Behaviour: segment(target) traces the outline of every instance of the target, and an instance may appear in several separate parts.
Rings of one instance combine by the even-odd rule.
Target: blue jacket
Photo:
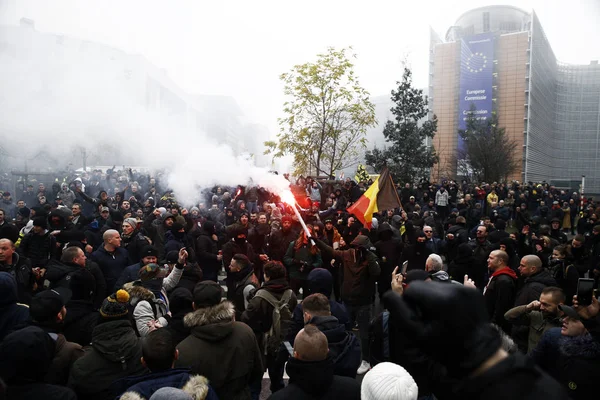
[[[344,326],[333,316],[323,317],[315,316],[308,322],[315,325],[327,337],[329,349],[329,355],[333,358],[335,375],[344,376],[352,378],[356,377],[358,367],[360,366],[362,360],[360,342],[356,336],[352,332],[348,332]]]
[[[129,266],[125,268],[119,277],[115,285],[114,289],[115,291],[123,287],[124,284],[138,280],[139,276],[139,270],[141,267],[141,263],[137,263]]]
[[[145,375],[129,377],[117,382],[121,392],[125,386],[127,391],[116,398],[123,400],[131,399],[131,393],[134,392],[146,399],[150,398],[154,392],[164,387],[169,387],[181,389],[187,393],[193,398],[205,398],[205,400],[218,400],[217,396],[205,377],[198,375],[193,376],[189,374],[189,369],[182,368],[178,369],[172,369],[165,371],[152,373]]]
[[[323,268],[315,268],[309,273],[307,281],[310,294],[315,293],[320,293],[330,298],[332,290],[333,278],[330,272]],[[293,343],[295,337],[300,330],[304,328],[304,321],[302,304],[300,302],[295,308],[293,312],[291,325],[287,336],[287,340]],[[339,324],[344,325],[347,330],[351,330],[352,326],[350,320],[346,307],[342,304],[330,299],[330,303],[331,315],[339,320]]]
[[[112,255],[105,250],[102,244],[98,249],[91,254],[91,259],[99,265],[105,278],[107,290],[112,290],[115,286],[115,284],[123,271],[129,264],[128,254],[127,250],[118,247]]]
[[[19,329],[20,325],[29,320],[29,308],[23,305],[17,304],[17,284],[14,278],[7,272],[0,272],[0,343],[4,338],[4,337],[15,329]]]

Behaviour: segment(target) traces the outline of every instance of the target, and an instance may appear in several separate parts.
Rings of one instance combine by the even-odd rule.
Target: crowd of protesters
[[[398,185],[400,207],[375,214],[370,227],[360,224],[361,216],[349,215],[346,209],[360,198],[371,182],[317,180],[310,177],[289,181],[309,233],[305,232],[292,209],[275,194],[257,186],[217,187],[200,192],[196,204],[181,204],[159,175],[149,175],[125,169],[58,176],[53,182],[23,182],[17,191],[0,181],[0,398],[17,399],[255,399],[270,392],[273,399],[294,398],[404,399],[589,398],[595,394],[594,376],[600,376],[599,305],[595,295],[583,305],[577,298],[579,278],[593,279],[596,288],[600,277],[600,211],[593,200],[543,183],[460,183],[451,181]],[[261,387],[267,371],[271,387]]]

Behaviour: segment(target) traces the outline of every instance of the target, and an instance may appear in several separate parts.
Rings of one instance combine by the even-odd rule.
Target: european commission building
[[[500,127],[504,127],[508,137],[517,143],[520,150],[514,156],[523,168],[508,178],[512,180],[539,182],[545,180],[558,186],[576,188],[582,175],[586,176],[586,192],[598,194],[600,190],[599,154],[600,148],[600,66],[596,60],[587,65],[573,65],[562,63],[556,58],[535,12],[529,13],[513,6],[491,6],[472,10],[462,15],[447,32],[444,41],[432,30],[430,45],[429,97],[431,112],[438,117],[438,130],[433,144],[440,157],[440,168],[433,168],[432,178],[456,177],[457,150],[461,146],[458,130],[464,128],[467,115],[474,112],[476,118],[487,118],[497,114]]]

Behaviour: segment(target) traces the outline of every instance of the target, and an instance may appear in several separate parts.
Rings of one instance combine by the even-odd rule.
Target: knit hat
[[[418,396],[418,388],[412,376],[401,366],[388,362],[384,362],[376,365],[364,376],[361,386],[361,400],[416,400]]]
[[[221,302],[222,294],[222,290],[221,286],[217,283],[213,281],[204,281],[199,283],[194,287],[193,297],[194,303],[196,308],[202,308],[215,306]]]
[[[29,218],[31,212],[29,208],[25,207],[18,209],[18,213],[21,217],[25,218]]]
[[[124,218],[123,224],[127,223],[128,224],[134,229],[138,228],[137,227],[137,220],[133,218],[126,218],[125,220]]]
[[[138,272],[139,279],[143,282],[148,281],[153,279],[162,278],[161,274],[163,270],[158,264],[154,263],[150,263],[145,266],[141,267]]]
[[[140,260],[144,258],[144,257],[155,256],[153,257],[158,257],[158,251],[154,246],[150,245],[147,245],[143,247],[140,254]]]
[[[121,289],[116,292],[112,294],[104,300],[100,309],[100,316],[106,320],[113,320],[120,319],[128,315],[128,311],[129,293],[126,291]]]
[[[193,397],[181,389],[170,387],[163,387],[158,390],[151,396],[149,400],[193,400]]]
[[[34,228],[36,226],[43,228],[41,229],[47,229],[47,220],[45,217],[41,216],[39,217],[35,217],[33,220],[33,224]]]

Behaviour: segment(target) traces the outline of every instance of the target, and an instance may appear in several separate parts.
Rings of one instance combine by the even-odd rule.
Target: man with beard
[[[270,244],[269,248],[270,252],[270,259],[282,262],[285,254],[288,248],[290,243],[298,238],[298,233],[292,229],[292,219],[289,215],[282,216],[282,226],[281,230],[274,233],[270,238]]]
[[[510,334],[511,328],[510,324],[505,320],[504,315],[514,304],[516,288],[516,283],[517,277],[515,273],[508,265],[509,258],[507,253],[501,250],[495,250],[490,253],[487,262],[490,275],[488,283],[483,292],[490,319],[491,322],[499,326],[505,333]]]
[[[257,216],[256,225],[249,230],[248,240],[257,254],[258,254],[258,260],[254,264],[254,272],[261,282],[263,278],[263,264],[269,260],[269,240],[271,228],[268,223],[266,214],[262,212]]]
[[[255,262],[257,258],[253,246],[247,241],[248,231],[247,229],[240,226],[233,233],[233,238],[223,246],[223,263],[226,267],[230,265],[235,254],[244,254],[251,262]],[[232,275],[228,269],[227,274],[226,282],[228,290],[227,295],[227,299],[231,301],[235,293],[235,283]]]
[[[517,306],[507,311],[504,316],[507,321],[518,326],[524,326],[528,328],[528,342],[526,348],[527,353],[530,354],[539,342],[542,336],[548,329],[561,326],[559,315],[559,305],[563,304],[565,300],[565,296],[563,290],[557,287],[546,287],[542,292],[538,300],[535,300],[526,305]]]

